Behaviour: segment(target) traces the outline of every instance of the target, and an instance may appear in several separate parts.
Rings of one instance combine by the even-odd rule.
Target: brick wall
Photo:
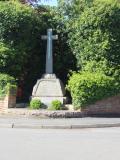
[[[4,97],[1,97],[0,100],[0,112],[3,112],[7,110],[8,106],[8,96]]]
[[[13,88],[12,87],[9,91],[8,98],[8,108],[14,108],[16,105],[16,96],[17,90]]]
[[[16,96],[14,95],[9,95],[8,98],[8,108],[14,108],[16,105]]]
[[[108,114],[119,114],[120,116],[120,95],[116,95],[118,96],[109,97],[111,98],[104,99],[100,101],[97,101],[95,104],[87,106],[83,109],[82,110],[85,114],[89,115]]]
[[[0,112],[6,112],[8,108],[14,108],[16,105],[16,94],[14,93],[13,95],[10,91],[10,93],[4,97],[1,97],[0,100]]]

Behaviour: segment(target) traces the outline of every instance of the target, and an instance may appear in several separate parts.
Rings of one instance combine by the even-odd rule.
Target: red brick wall
[[[89,115],[96,114],[120,114],[120,95],[116,95],[118,96],[109,97],[111,98],[104,99],[100,101],[97,101],[95,104],[87,106],[83,109],[82,110],[83,112]]]

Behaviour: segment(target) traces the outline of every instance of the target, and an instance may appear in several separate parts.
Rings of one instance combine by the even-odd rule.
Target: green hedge
[[[31,99],[30,105],[30,109],[38,109],[42,108],[42,102],[38,99],[33,99],[32,101]]]
[[[9,91],[11,89],[16,89],[16,82],[15,78],[7,74],[0,73],[0,96],[2,96],[6,95]]]
[[[47,109],[50,110],[62,110],[62,103],[58,100],[54,100],[51,102],[51,106]]]
[[[95,73],[84,71],[85,72],[73,73],[68,82],[67,88],[70,92],[72,97],[72,101],[75,108],[77,109],[93,103],[104,98],[114,95],[118,93],[119,93],[120,89],[120,84],[116,82],[114,78],[107,76],[102,73],[97,72]]]

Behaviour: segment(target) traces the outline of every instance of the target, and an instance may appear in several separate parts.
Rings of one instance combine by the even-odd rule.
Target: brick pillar
[[[8,108],[8,96],[3,96],[5,97],[0,97],[0,112],[6,112]]]
[[[17,93],[16,89],[11,88],[9,91],[8,96],[8,108],[14,108],[16,105],[16,91]]]
[[[14,95],[8,95],[8,108],[14,108],[16,105],[16,96]]]
[[[16,89],[10,89],[8,93],[8,94],[3,97],[0,97],[0,112],[4,112],[3,113],[7,111],[8,108],[14,108],[16,105]]]

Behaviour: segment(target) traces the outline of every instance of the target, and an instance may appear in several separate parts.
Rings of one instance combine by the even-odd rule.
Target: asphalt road
[[[72,130],[47,130],[25,129],[21,129],[1,128],[0,131],[0,160],[120,160],[120,128],[114,128],[94,129]]]

